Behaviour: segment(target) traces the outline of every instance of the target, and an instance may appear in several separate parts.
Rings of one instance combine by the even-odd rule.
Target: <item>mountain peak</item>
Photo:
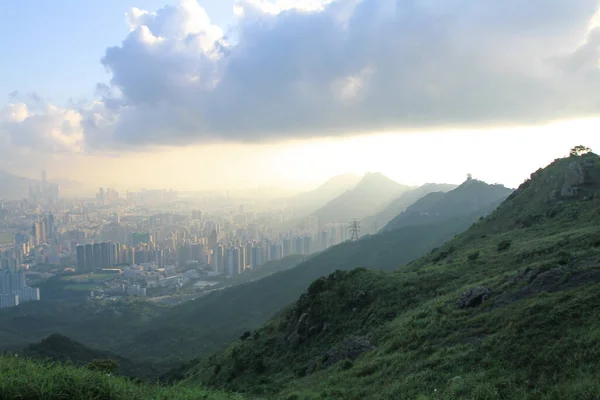
[[[594,192],[600,188],[600,157],[592,152],[582,155],[574,155],[556,160],[548,166],[531,174],[529,179],[524,182],[508,199],[517,202],[540,202],[545,203],[594,196]]]
[[[378,186],[382,185],[391,186],[396,186],[400,187],[402,185],[379,172],[368,172],[364,174],[362,179],[356,187],[367,186],[371,186],[375,185]]]

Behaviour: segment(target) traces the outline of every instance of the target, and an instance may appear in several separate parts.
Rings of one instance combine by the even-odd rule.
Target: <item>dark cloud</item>
[[[120,45],[108,49],[101,62],[113,76],[109,85],[98,85],[99,102],[79,110],[88,146],[95,148],[148,144],[181,145],[210,141],[260,141],[393,130],[536,123],[565,118],[597,116],[600,103],[598,68],[600,33],[589,25],[599,6],[600,0],[505,0],[501,1],[451,0],[340,0],[324,3],[322,9],[310,11],[291,9],[281,12],[266,9],[260,1],[238,2],[240,16],[233,36],[236,42],[227,42],[194,0],[185,0],[177,7],[166,7],[152,14],[134,8],[128,15],[132,30]]]

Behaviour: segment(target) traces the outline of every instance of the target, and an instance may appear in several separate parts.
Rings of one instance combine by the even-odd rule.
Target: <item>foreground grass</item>
[[[0,358],[0,399],[39,400],[167,400],[175,399],[180,400],[232,400],[243,399],[239,396],[221,393],[216,391],[208,391],[196,386],[173,386],[168,388],[151,385],[134,383],[123,378],[116,377],[82,368],[52,364],[41,363],[19,358],[7,356]]]

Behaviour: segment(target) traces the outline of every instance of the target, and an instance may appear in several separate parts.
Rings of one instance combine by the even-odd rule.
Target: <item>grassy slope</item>
[[[404,211],[391,220],[382,230],[386,231],[412,225],[427,223],[432,220],[439,221],[461,215],[465,215],[477,210],[486,215],[497,208],[513,191],[501,185],[492,185],[476,180],[467,180],[457,188],[446,193],[438,192],[429,193],[411,205]]]
[[[600,278],[600,169],[596,155],[589,155],[597,163],[591,174],[596,184],[586,190],[597,193],[594,198],[560,201],[548,201],[550,190],[560,188],[566,167],[573,159],[559,160],[545,170],[537,173],[494,213],[438,250],[400,270],[389,273],[361,270],[335,274],[314,284],[295,305],[244,341],[238,341],[225,351],[187,367],[188,381],[287,399],[466,399],[596,399],[600,394],[597,372],[600,368],[600,299],[598,293]],[[342,362],[327,368],[321,366],[326,350],[350,334],[369,335],[377,350],[363,354],[355,362]],[[477,308],[459,309],[456,302],[465,291],[481,285],[491,289],[491,297]],[[287,339],[297,328],[300,316],[308,314],[306,325],[319,333],[303,336],[304,341],[295,347]],[[312,362],[317,370],[310,374],[307,368]]]
[[[45,400],[155,400],[193,400],[211,400],[242,399],[237,395],[230,395],[214,391],[208,391],[196,386],[177,386],[166,388],[142,384],[137,384],[122,378],[112,377],[100,372],[94,372],[84,368],[80,368],[35,362],[13,357],[0,357],[0,399]]]
[[[167,313],[154,320],[131,341],[123,344],[118,353],[134,360],[140,355],[151,356],[161,359],[186,360],[207,354],[234,341],[245,331],[256,329],[298,298],[315,279],[340,269],[350,269],[361,267],[376,269],[389,269],[396,268],[422,255],[468,227],[478,218],[478,214],[447,222],[442,225],[434,224],[412,227],[366,238],[357,242],[347,242],[312,257],[298,266],[269,276],[254,282],[219,291],[173,308]]]
[[[149,302],[142,301],[122,302],[100,304],[84,300],[74,301],[47,301],[24,303],[18,307],[0,310],[0,348],[4,350],[14,350],[38,341],[55,333],[60,333],[88,345],[102,349],[113,350],[116,337],[120,340],[127,340],[138,330],[162,312],[164,308]]]

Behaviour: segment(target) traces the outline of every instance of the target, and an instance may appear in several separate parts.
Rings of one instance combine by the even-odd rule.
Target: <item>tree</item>
[[[584,146],[580,145],[575,147],[570,150],[570,156],[581,156],[589,153],[592,151],[591,148]]]

